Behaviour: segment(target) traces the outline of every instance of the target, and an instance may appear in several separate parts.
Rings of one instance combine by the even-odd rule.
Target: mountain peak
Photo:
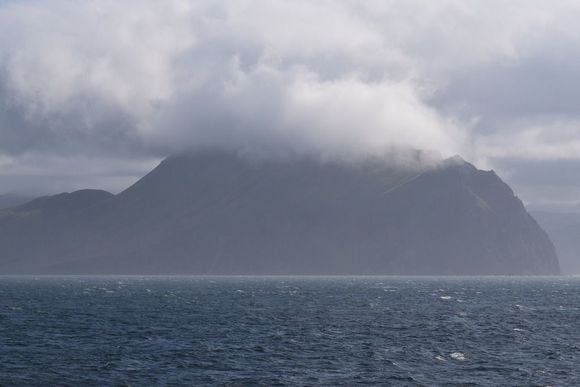
[[[459,155],[455,155],[446,159],[445,158],[445,163],[448,164],[463,164],[467,163],[464,159],[464,158]]]

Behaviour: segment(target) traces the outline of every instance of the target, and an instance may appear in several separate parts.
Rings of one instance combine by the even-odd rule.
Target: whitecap
[[[450,357],[455,360],[461,361],[465,361],[466,359],[466,357],[464,353],[460,352],[452,352],[451,354],[450,352]]]
[[[453,298],[450,296],[441,296],[439,297],[443,300],[449,300]]]
[[[530,311],[534,310],[533,308],[519,304],[515,304],[515,308],[522,311]]]
[[[439,355],[437,355],[436,354],[435,359],[442,362],[445,362],[446,360],[443,356]]]

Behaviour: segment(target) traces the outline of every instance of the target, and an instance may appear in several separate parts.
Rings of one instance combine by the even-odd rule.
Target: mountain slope
[[[87,234],[83,232],[85,210],[111,199],[115,196],[102,190],[82,190],[72,193],[66,193],[38,198],[16,207],[0,210],[0,272],[4,274],[9,273],[44,273],[46,265],[54,265],[64,255],[63,251],[70,247],[71,241],[85,239]]]
[[[325,163],[308,159],[289,162],[252,161],[233,154],[208,151],[170,157],[134,185],[115,197],[103,195],[102,200],[53,214],[43,205],[43,216],[24,219],[20,211],[0,217],[0,232],[20,222],[27,242],[17,247],[10,238],[0,238],[0,269],[4,272],[99,273],[291,274],[558,274],[559,268],[553,245],[512,192],[493,172],[484,172],[459,159],[450,160],[433,170],[406,169],[372,161],[355,164]],[[39,224],[50,224],[50,238],[38,228]],[[32,250],[24,245],[43,246]],[[36,231],[27,234],[26,228]]]

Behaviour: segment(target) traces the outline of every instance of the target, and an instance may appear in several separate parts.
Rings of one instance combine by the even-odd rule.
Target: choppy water
[[[5,385],[280,385],[362,385],[426,386],[441,385],[494,386],[502,385],[580,386],[580,280],[571,278],[534,279],[512,278],[474,279],[398,278],[294,278],[106,277],[96,278],[78,277],[58,278],[0,277],[0,384]]]

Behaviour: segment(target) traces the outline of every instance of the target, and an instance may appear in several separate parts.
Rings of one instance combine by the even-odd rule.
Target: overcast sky
[[[47,0],[0,0],[0,192],[51,193],[89,187],[119,191],[155,165],[164,156],[190,147],[218,146],[263,154],[320,154],[331,157],[376,154],[403,147],[440,151],[443,156],[459,154],[484,169],[494,168],[530,207],[580,211],[580,75],[580,1],[409,0],[255,1]]]

